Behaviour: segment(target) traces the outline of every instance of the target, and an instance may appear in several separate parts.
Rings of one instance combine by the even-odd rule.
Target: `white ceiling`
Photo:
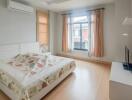
[[[113,0],[25,0],[25,1],[34,6],[37,7],[46,9],[57,12],[70,10],[75,9],[88,7],[90,6],[94,6],[104,4],[111,3],[115,1]]]

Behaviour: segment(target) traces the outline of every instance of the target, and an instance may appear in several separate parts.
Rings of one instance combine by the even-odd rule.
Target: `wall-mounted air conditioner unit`
[[[31,7],[27,5],[11,0],[8,0],[8,4],[7,4],[9,9],[13,9],[17,11],[20,11],[29,13],[33,13],[34,11],[35,10]]]

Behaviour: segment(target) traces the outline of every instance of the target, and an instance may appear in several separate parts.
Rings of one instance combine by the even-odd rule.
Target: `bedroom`
[[[25,53],[37,53],[41,51],[45,55],[45,59],[50,59],[54,58],[55,59],[49,63],[57,62],[61,58],[65,62],[69,60],[70,65],[73,61],[77,66],[67,73],[60,81],[50,89],[45,90],[41,93],[39,99],[37,93],[36,99],[49,100],[108,100],[111,98],[110,100],[115,100],[114,97],[118,98],[117,100],[132,100],[131,96],[129,94],[132,89],[120,89],[120,91],[125,90],[125,93],[121,94],[117,93],[117,95],[111,96],[110,79],[112,72],[112,66],[113,62],[124,62],[124,47],[127,46],[130,51],[130,62],[132,62],[131,49],[132,51],[132,33],[131,22],[132,12],[132,0],[77,0],[79,1],[73,0],[0,0],[0,61],[4,59],[11,58],[15,58],[18,53],[20,58],[27,56]],[[0,100],[8,100],[13,99],[20,100],[16,97],[16,93],[8,93],[10,89],[5,90],[0,87]],[[123,23],[125,19],[130,19],[125,24]],[[128,83],[132,83],[129,79],[127,76],[128,82]],[[39,48],[40,43],[45,45],[41,45]],[[116,91],[111,94],[116,94]],[[125,85],[127,82],[127,80],[125,80]],[[53,89],[56,85],[58,86]],[[66,78],[67,74],[69,76]],[[125,97],[127,93],[127,98]],[[24,9],[25,11],[21,11]],[[96,46],[92,44],[96,44]],[[55,58],[56,56],[59,58]],[[29,97],[27,100],[31,98]]]

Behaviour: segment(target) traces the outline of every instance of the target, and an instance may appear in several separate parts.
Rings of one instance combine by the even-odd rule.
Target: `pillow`
[[[33,43],[20,44],[20,53],[22,54],[31,53],[29,52],[34,53],[35,53],[39,54],[40,52],[39,43],[35,43],[37,42]]]
[[[44,44],[41,44],[40,47],[40,52],[43,53],[48,52],[48,46]]]

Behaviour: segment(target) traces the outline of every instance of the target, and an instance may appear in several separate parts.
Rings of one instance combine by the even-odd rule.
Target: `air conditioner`
[[[7,4],[9,9],[13,10],[11,9],[18,11],[26,12],[29,13],[33,13],[34,11],[35,10],[31,7],[27,5],[23,4],[22,3],[11,0],[8,0],[8,4]]]

